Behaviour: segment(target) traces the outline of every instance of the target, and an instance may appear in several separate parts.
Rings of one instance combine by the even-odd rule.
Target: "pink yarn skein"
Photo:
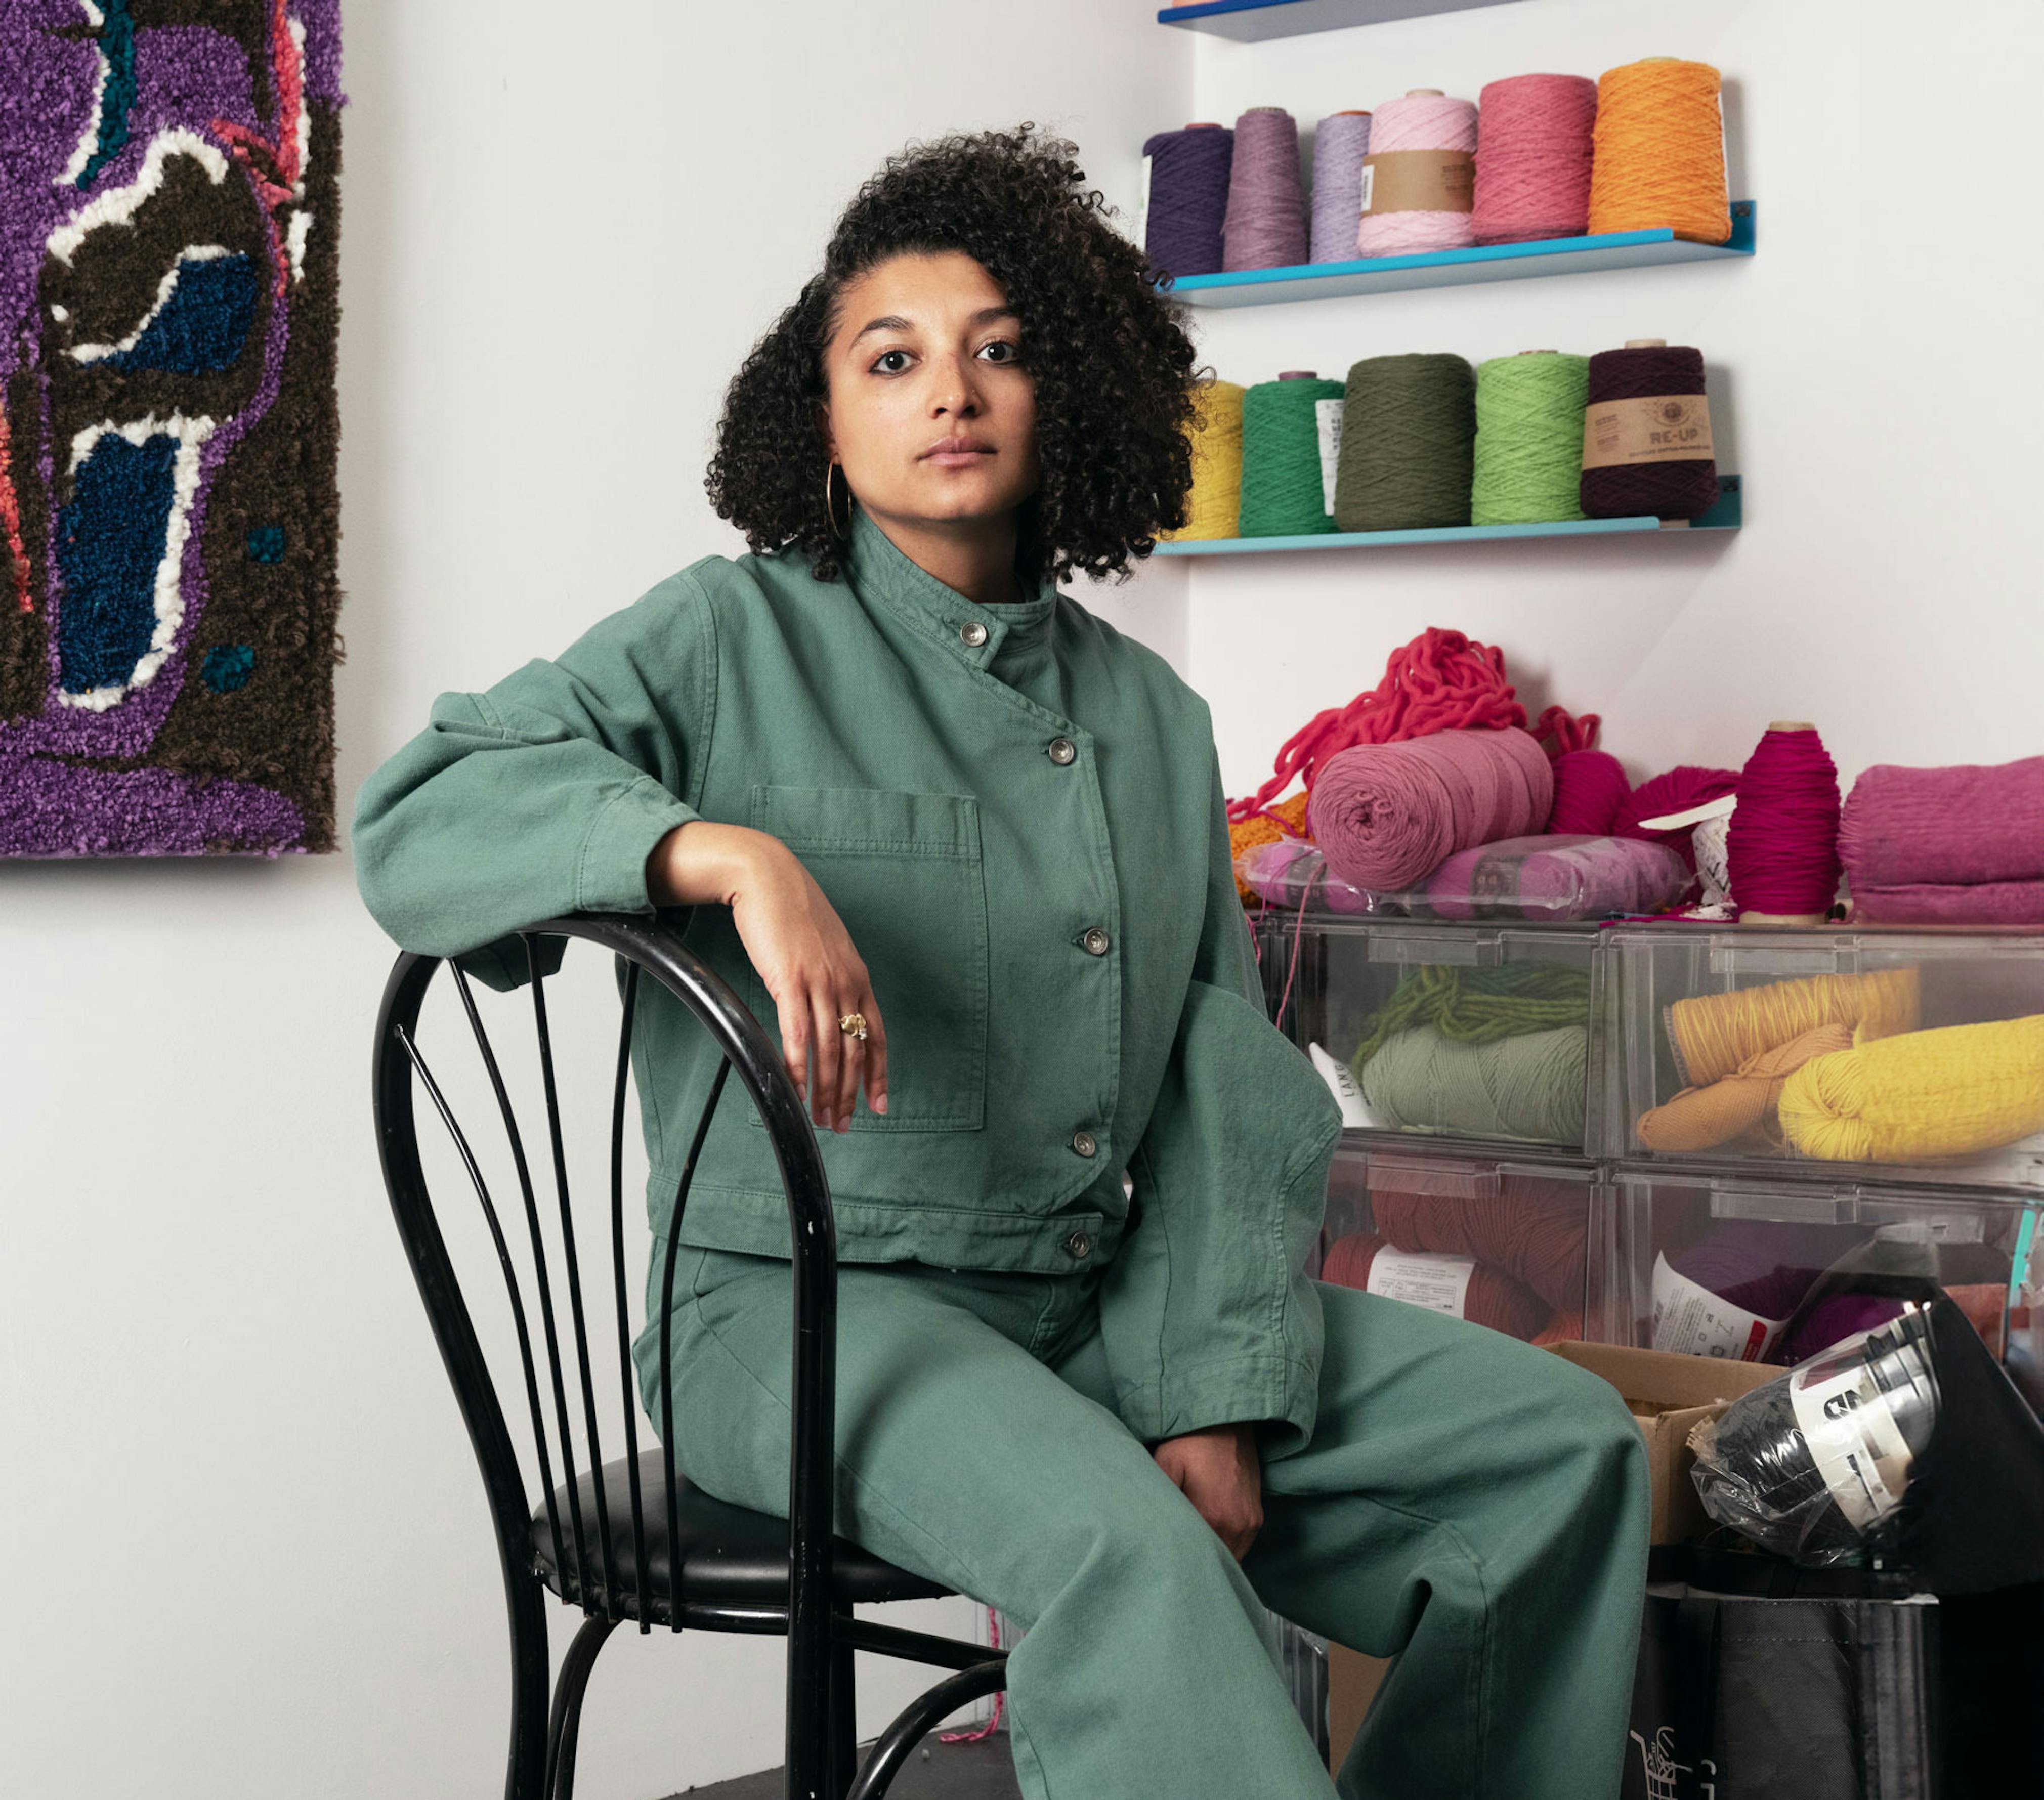
[[[1593,139],[1597,95],[1596,83],[1585,77],[1533,73],[1488,83],[1481,92],[1481,137],[1476,158],[1472,226],[1476,243],[1486,245],[1582,235],[1588,230]]]
[[[1453,730],[1389,744],[1354,746],[1335,755],[1320,769],[1308,808],[1312,831],[1332,872],[1355,887],[1381,892],[1403,890],[1459,851],[1493,841],[1539,833],[1546,819],[1554,793],[1549,759],[1531,735],[1517,727],[1498,730]]]
[[[1603,751],[1587,749],[1567,751],[1554,761],[1554,799],[1546,830],[1551,835],[1602,836],[1610,834],[1632,789],[1617,758]]]
[[[1416,150],[1476,151],[1477,139],[1477,108],[1473,102],[1443,95],[1412,94],[1383,103],[1374,113],[1370,146],[1370,156]],[[1476,241],[1469,212],[1417,210],[1362,215],[1357,239],[1358,254],[1365,258],[1468,248]]]

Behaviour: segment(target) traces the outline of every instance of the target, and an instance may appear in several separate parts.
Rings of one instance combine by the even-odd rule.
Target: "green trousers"
[[[1609,1800],[1618,1790],[1645,1579],[1648,1483],[1642,1445],[1623,1402],[1605,1384],[1541,1349],[1401,1302],[1320,1284],[1326,1327],[1316,1428],[1308,1445],[1263,1468],[1263,1527],[1240,1564],[1112,1410],[1091,1271],[1054,1276],[889,1264],[840,1266],[837,1364],[836,1528],[874,1552],[999,1609],[1028,1629],[1009,1661],[1007,1715],[1020,1787],[1033,1800]],[[724,1499],[785,1517],[788,1477],[792,1285],[785,1260],[686,1248],[678,1266],[673,1356],[678,1462],[698,1485]],[[1360,1652],[1399,1659],[1337,1776],[1331,1782],[1273,1660],[1262,1607]],[[653,1395],[658,1334],[648,1330],[637,1355],[644,1391]]]

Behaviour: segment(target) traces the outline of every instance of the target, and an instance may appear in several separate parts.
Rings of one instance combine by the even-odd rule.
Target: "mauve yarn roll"
[[[1480,136],[1476,155],[1472,226],[1476,243],[1492,244],[1582,235],[1587,229],[1592,171],[1593,136],[1597,98],[1596,83],[1585,77],[1533,73],[1489,83],[1479,93]]]
[[[1865,888],[2032,882],[2044,878],[2044,755],[1998,765],[1916,768],[1878,764],[1865,770],[1854,785],[1840,816],[1837,846],[1856,896]]]
[[[1425,877],[1457,851],[1496,840],[1532,835],[1544,825],[1554,798],[1550,764],[1531,735],[1515,727],[1496,731],[1449,731],[1393,743],[1354,746],[1331,758],[1318,773],[1308,808],[1311,830],[1333,871],[1354,887],[1381,891],[1401,889]]]
[[[1470,1269],[1461,1317],[1529,1342],[1550,1322],[1551,1310],[1538,1295],[1503,1272],[1477,1261]],[[1336,1285],[1368,1292],[1370,1272],[1379,1255],[1392,1247],[1369,1233],[1354,1233],[1338,1239],[1327,1249],[1320,1279]]]
[[[1600,750],[1566,751],[1554,761],[1555,796],[1546,830],[1552,835],[1609,835],[1631,789],[1619,759]]]
[[[1316,263],[1354,260],[1358,255],[1356,240],[1360,217],[1360,190],[1362,163],[1368,150],[1373,117],[1368,111],[1349,110],[1335,113],[1320,121],[1314,137],[1311,186],[1311,261]]]
[[[1865,1242],[1869,1234],[1856,1226],[1749,1219],[1723,1220],[1703,1240],[1668,1259],[1669,1268],[1750,1314],[1777,1322],[1790,1318],[1824,1269]]]
[[[1852,887],[1854,920],[1886,923],[2016,925],[2044,924],[2044,880],[1960,885],[1919,884],[1892,887]]]
[[[1153,136],[1144,143],[1143,154],[1151,160],[1148,201],[1144,227],[1144,251],[1153,271],[1159,275],[1192,275],[1220,272],[1223,267],[1223,235],[1233,154],[1233,132],[1218,125],[1201,123]]]
[[[1673,850],[1664,846],[1616,837],[1538,835],[1485,844],[1450,857],[1427,878],[1420,911],[1442,919],[1521,919],[1554,922],[1662,912],[1675,905],[1692,883],[1691,873]]]
[[[1585,455],[1579,494],[1582,510],[1591,519],[1650,516],[1666,519],[1694,519],[1715,504],[1718,493],[1715,461],[1711,455],[1667,457],[1666,448],[1637,447],[1624,453],[1646,459],[1591,467],[1593,428],[1600,416],[1610,416],[1613,404],[1660,400],[1667,403],[1661,411],[1683,415],[1666,423],[1685,432],[1694,428],[1700,401],[1707,394],[1702,352],[1691,347],[1642,344],[1595,353],[1589,363]],[[1615,410],[1644,428],[1647,409],[1620,406]],[[1637,447],[1638,439],[1627,435],[1623,442]]]
[[[1298,129],[1292,116],[1282,107],[1258,107],[1247,111],[1237,120],[1223,240],[1223,268],[1232,271],[1300,265],[1307,261],[1308,240]]]

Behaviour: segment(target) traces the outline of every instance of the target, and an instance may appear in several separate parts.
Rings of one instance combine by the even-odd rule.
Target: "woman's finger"
[[[868,1104],[874,1113],[883,1115],[886,1112],[887,1088],[887,1061],[886,1034],[880,1009],[869,987],[860,1008],[867,1018],[870,1035],[864,1048],[864,1079]]]
[[[785,1000],[776,999],[776,1011],[781,1029],[784,1061],[799,1096],[806,1106],[809,1094],[808,1067],[811,1015],[806,995],[797,992]]]
[[[820,986],[812,986],[808,992],[815,1038],[816,1079],[810,1098],[813,1121],[828,1128],[834,1128],[843,1054],[843,1034],[838,1029],[831,992]]]

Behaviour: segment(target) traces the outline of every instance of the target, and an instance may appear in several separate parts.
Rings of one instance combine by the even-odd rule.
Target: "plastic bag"
[[[1891,1542],[1915,1462],[1931,1441],[1940,1403],[1928,1309],[1912,1303],[1892,1322],[1848,1338],[1777,1380],[1750,1391],[1689,1433],[1696,1461],[1692,1474],[1707,1514],[1766,1549],[1808,1564],[1840,1564]]]

